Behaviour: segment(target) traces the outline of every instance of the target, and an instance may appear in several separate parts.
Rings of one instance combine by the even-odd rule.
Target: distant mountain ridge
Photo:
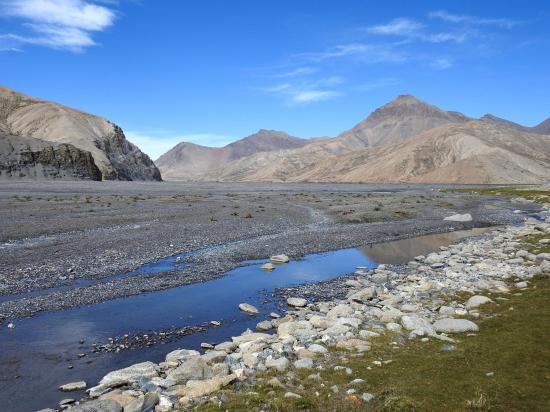
[[[291,136],[284,132],[262,129],[251,135],[220,148],[207,147],[187,142],[180,143],[164,154],[155,161],[165,178],[172,179],[188,180],[202,173],[218,168],[235,160],[261,152],[299,148],[307,144],[307,140]]]
[[[89,114],[52,102],[31,97],[0,86],[0,132],[13,137],[20,136],[26,138],[32,138],[48,142],[69,144],[83,151],[89,152],[100,171],[102,180],[161,180],[160,172],[149,157],[127,140],[121,128],[101,117]]]
[[[400,181],[450,183],[537,183],[549,180],[550,172],[550,146],[549,137],[543,134],[550,123],[550,119],[533,128],[526,127],[491,115],[476,120],[454,111],[446,111],[424,102],[410,95],[402,95],[371,113],[366,119],[334,138],[310,141],[300,147],[280,150],[266,150],[221,163],[212,162],[201,171],[186,177],[190,180],[219,181],[312,181],[335,182],[396,182]],[[168,164],[162,172],[169,178],[173,178]],[[186,152],[186,147],[180,147],[180,152]]]

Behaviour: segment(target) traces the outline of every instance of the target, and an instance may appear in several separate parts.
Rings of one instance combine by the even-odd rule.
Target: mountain
[[[401,181],[428,183],[531,183],[548,182],[550,174],[550,137],[536,132],[535,128],[528,128],[489,114],[478,120],[473,120],[459,113],[442,110],[410,96],[400,97],[373,112],[367,119],[335,138],[310,143],[298,149],[258,153],[237,160],[198,176],[199,180],[230,181],[311,181],[334,182],[397,182]]]
[[[533,130],[537,133],[550,135],[550,118],[549,118],[542,122],[538,125],[533,128]]]
[[[205,180],[239,181],[244,180],[267,180],[282,181],[291,180],[323,160],[369,148],[404,142],[425,131],[443,125],[464,123],[471,120],[460,113],[441,110],[410,95],[403,95],[376,110],[364,120],[349,130],[332,139],[324,139],[312,142],[298,149],[270,152],[264,152],[243,158],[195,177],[196,179]]]
[[[90,152],[79,149],[70,144],[50,142],[27,137],[6,135],[0,132],[0,180],[15,178],[40,179],[78,179],[101,180],[102,174],[96,165]]]
[[[202,173],[219,168],[233,161],[261,152],[298,148],[307,144],[308,140],[291,136],[284,132],[262,129],[256,133],[220,148],[207,147],[187,142],[180,143],[158,158],[155,162],[161,171],[164,178],[176,180],[187,180],[195,178]]]
[[[149,157],[126,139],[121,128],[103,118],[76,110],[59,104],[27,96],[0,86],[0,132],[12,136],[11,140],[17,136],[37,139],[48,142],[69,144],[76,148],[90,153],[95,164],[100,169],[102,180],[161,180],[160,172]]]
[[[369,147],[374,147],[403,142],[424,131],[446,124],[458,124],[466,122],[470,119],[459,112],[445,111],[424,102],[411,95],[401,95],[391,102],[376,110],[364,120],[349,130],[343,133],[336,139],[341,144],[345,144],[347,150]]]
[[[446,125],[429,130],[406,142],[356,152],[323,161],[290,179],[296,181],[380,182],[455,183],[487,184],[492,183],[539,183],[548,182],[550,175],[550,136],[522,132],[516,128],[484,121],[471,121],[460,125]]]
[[[491,114],[487,114],[482,117],[479,120],[497,125],[499,125],[512,128],[520,131],[529,132],[535,133],[532,128],[524,126],[508,120],[495,116]]]

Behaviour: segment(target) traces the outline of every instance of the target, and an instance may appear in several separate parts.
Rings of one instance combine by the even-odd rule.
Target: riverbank
[[[397,405],[410,410],[430,410],[441,399],[433,395],[438,369],[451,373],[447,368],[419,368],[431,378],[421,388],[428,387],[424,394],[432,400],[426,404],[421,392],[411,390],[414,372],[405,375],[392,386],[381,378],[387,370],[389,379],[414,359],[427,361],[431,353],[434,358],[443,350],[451,358],[444,360],[450,368],[455,361],[480,359],[476,344],[481,343],[480,349],[499,341],[484,334],[499,329],[498,322],[506,313],[526,307],[520,297],[532,298],[534,311],[546,302],[546,280],[536,278],[550,270],[550,221],[527,220],[526,225],[496,229],[490,237],[462,242],[426,256],[418,256],[402,271],[394,271],[391,266],[379,267],[375,271],[360,270],[348,281],[351,288],[346,299],[316,302],[290,300],[291,307],[284,317],[267,320],[258,319],[261,332],[248,332],[206,350],[204,354],[186,350],[173,351],[159,364],[146,362],[109,374],[88,392],[92,399],[69,410],[78,411],[100,404],[107,410],[120,410],[121,406],[142,408],[151,403],[159,411],[201,408],[209,410],[304,410],[360,410],[369,404],[377,407]],[[484,410],[490,401],[498,405],[517,405],[507,397],[494,396],[506,388],[512,366],[499,363],[498,356],[486,355],[486,362],[468,366],[471,373],[487,368],[484,377],[463,380],[461,395],[454,400],[465,410]],[[544,383],[544,369],[537,366],[540,360],[545,365],[547,353],[539,349],[541,335],[533,328],[533,339],[527,339],[536,350],[529,358],[536,377]],[[496,377],[493,389],[470,390],[482,379]],[[533,323],[505,333],[516,333],[513,342],[532,329]],[[538,400],[524,405],[546,402],[547,398],[538,396]],[[226,385],[231,385],[229,392],[215,393]],[[519,322],[532,312],[526,312],[513,322]],[[513,389],[521,393],[523,382]],[[471,350],[475,356],[460,356]],[[269,334],[272,327],[277,333]]]

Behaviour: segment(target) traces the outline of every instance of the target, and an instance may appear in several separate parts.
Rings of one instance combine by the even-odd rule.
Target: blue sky
[[[478,117],[488,112],[530,126],[550,117],[550,3],[546,1],[363,1],[283,0],[271,1],[193,0],[171,1],[0,0],[0,83],[27,94],[52,100],[106,117],[124,128],[128,137],[154,158],[181,140],[219,146],[263,128],[283,130],[300,137],[333,136],[353,126],[373,110],[401,94],[411,94],[440,107]]]

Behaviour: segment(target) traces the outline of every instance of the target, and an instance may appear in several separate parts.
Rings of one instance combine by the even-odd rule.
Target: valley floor
[[[471,194],[440,191],[442,187],[413,185],[224,183],[31,182],[5,182],[0,189],[0,321],[33,314],[45,310],[57,310],[212,279],[237,266],[244,260],[265,258],[276,252],[283,252],[293,258],[307,254],[450,230],[509,223],[522,219],[510,212],[516,207],[500,197],[484,198]],[[118,278],[112,277],[164,257],[185,252],[192,254],[193,265],[151,276],[144,274]],[[471,213],[475,220],[467,223],[445,222],[442,218],[456,212]]]

